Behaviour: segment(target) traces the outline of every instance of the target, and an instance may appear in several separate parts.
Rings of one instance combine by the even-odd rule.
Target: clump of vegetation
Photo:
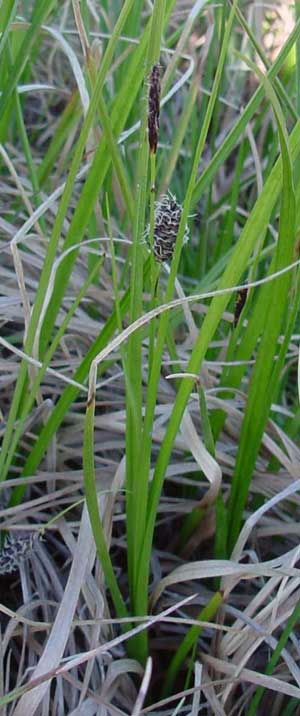
[[[189,714],[261,716],[267,709],[292,716],[299,714],[300,678],[297,630],[299,619],[299,391],[298,387],[300,175],[299,170],[299,68],[300,18],[290,10],[291,30],[280,38],[281,2],[271,12],[243,0],[216,4],[205,0],[103,1],[9,0],[0,6],[1,304],[1,533],[0,576],[2,588],[1,714],[31,714]]]

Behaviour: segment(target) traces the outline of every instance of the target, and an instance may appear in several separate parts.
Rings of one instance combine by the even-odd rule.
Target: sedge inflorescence
[[[235,328],[238,325],[239,319],[245,304],[247,297],[248,292],[248,288],[246,287],[239,290],[236,299],[234,311],[234,320],[233,324]]]
[[[159,201],[155,202],[154,223],[154,230],[153,251],[156,260],[161,263],[171,260],[173,255],[176,240],[178,233],[182,212],[182,207],[178,202],[175,196],[170,192],[162,196]],[[185,243],[189,238],[189,229],[187,225],[185,226],[183,242]],[[146,232],[149,237],[150,225],[148,225]]]
[[[36,541],[40,538],[37,533],[30,533],[29,535],[19,536],[8,535],[5,540],[3,548],[0,554],[0,575],[9,574],[15,572],[20,566],[20,564],[26,560],[34,550],[36,545]]]
[[[149,147],[151,153],[156,153],[158,141],[159,131],[160,98],[161,87],[160,84],[160,64],[154,64],[150,73],[149,84],[148,113],[148,129]]]

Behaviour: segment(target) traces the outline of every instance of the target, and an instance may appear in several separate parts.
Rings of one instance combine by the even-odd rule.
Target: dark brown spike
[[[238,323],[241,313],[245,304],[248,292],[248,288],[246,287],[244,288],[239,290],[237,294],[235,305],[234,314],[234,327],[236,327]]]
[[[160,84],[160,64],[155,64],[152,68],[150,75],[149,100],[148,105],[148,130],[150,153],[156,153],[158,141],[159,129],[160,98],[161,87]]]

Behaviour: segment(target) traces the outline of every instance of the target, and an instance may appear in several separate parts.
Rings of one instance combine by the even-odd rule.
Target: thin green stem
[[[176,651],[169,664],[163,686],[162,697],[166,697],[170,695],[177,675],[184,662],[188,655],[197,644],[197,642],[203,630],[203,627],[200,623],[199,626],[195,625],[190,628]],[[223,596],[220,592],[216,592],[211,598],[207,605],[201,610],[197,617],[200,622],[211,621],[214,617],[223,600]],[[186,684],[184,688],[188,688],[188,684]]]
[[[300,603],[299,600],[296,604],[292,613],[288,620],[286,625],[280,637],[266,668],[265,674],[271,676],[280,658],[282,652],[288,640],[290,635],[300,618]],[[264,687],[258,687],[253,698],[246,716],[257,716],[257,710],[265,691]]]
[[[196,149],[190,179],[187,189],[177,238],[165,298],[165,302],[171,301],[173,294],[175,281],[179,264],[185,228],[190,210],[200,159],[203,152],[214,108],[218,95],[218,91],[228,48],[230,36],[234,18],[235,1],[234,6],[231,12],[227,23],[211,95]],[[173,420],[168,426],[164,441],[159,454],[149,496],[147,515],[147,525],[139,561],[139,578],[136,587],[139,597],[145,608],[147,601],[147,591],[146,586],[148,582],[150,557],[157,509],[160,496],[166,468],[173,443],[184,408],[183,404],[179,414],[174,420],[174,410],[172,414]],[[168,311],[160,319],[156,350],[156,359],[153,368],[148,389],[146,411],[143,434],[142,452],[143,460],[143,472],[147,472],[150,463],[151,447],[151,435],[161,363],[162,355],[168,323]],[[187,398],[194,383],[193,379],[184,379],[186,398]],[[192,369],[190,373],[196,373]]]

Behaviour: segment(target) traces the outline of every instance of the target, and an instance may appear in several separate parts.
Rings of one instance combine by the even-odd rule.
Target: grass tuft
[[[19,3],[9,0],[0,6],[1,332],[0,374],[1,600],[0,709],[5,716],[39,713],[93,714],[102,709],[125,716],[147,714],[230,714],[299,713],[300,681],[297,629],[299,620],[299,478],[299,287],[300,192],[299,143],[299,8],[278,0],[275,8],[245,1],[173,0],[92,2],[84,0]]]

